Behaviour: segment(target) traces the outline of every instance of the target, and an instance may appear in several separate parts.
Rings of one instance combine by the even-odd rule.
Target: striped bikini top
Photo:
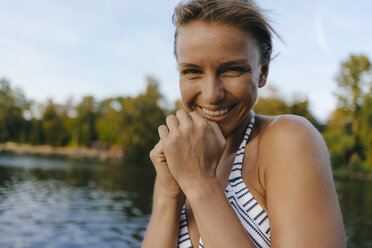
[[[245,133],[243,140],[237,152],[231,172],[229,176],[229,183],[225,190],[225,194],[247,232],[250,236],[256,247],[270,247],[271,243],[270,226],[268,216],[266,212],[256,200],[246,186],[241,176],[245,147],[255,121],[255,115],[252,110],[252,118]],[[192,248],[192,246],[188,230],[186,216],[186,209],[184,205],[183,208],[180,220],[180,227],[178,247],[181,248]],[[201,237],[199,243],[199,248],[204,248]]]

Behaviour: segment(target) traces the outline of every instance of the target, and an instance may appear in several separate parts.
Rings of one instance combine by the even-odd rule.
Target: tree
[[[365,159],[365,167],[367,167],[370,171],[372,168],[372,89],[371,87],[369,94],[365,95],[363,104],[361,108],[359,123],[359,134],[358,132],[360,142],[361,142]]]
[[[362,162],[366,159],[369,161],[371,145],[371,119],[371,105],[370,100],[372,84],[371,77],[372,70],[370,62],[366,56],[362,55],[350,55],[348,59],[343,62],[339,71],[336,77],[338,89],[336,93],[338,100],[338,107],[334,112],[327,125],[327,129],[324,136],[329,148],[331,154],[331,158],[338,163],[346,163],[356,171],[360,170]]]
[[[318,121],[315,117],[311,112],[309,108],[309,101],[306,99],[294,99],[291,104],[289,104],[290,113],[292,114],[301,116],[305,118],[311,122],[318,130],[320,132],[322,132],[324,129],[324,125]]]
[[[93,96],[85,96],[76,108],[77,114],[73,131],[73,143],[84,146],[90,146],[93,141],[97,140],[97,133],[95,128],[95,124],[97,117],[97,105]]]
[[[0,81],[0,142],[11,141],[19,141],[22,133],[23,135],[25,125],[25,121],[23,117],[23,112],[26,107],[27,103],[23,94],[20,90],[11,88],[9,81],[2,79]]]
[[[49,99],[44,109],[41,122],[42,122],[42,126],[44,141],[46,144],[54,146],[61,146],[66,145],[66,139],[67,133],[65,129],[64,128],[63,121],[59,115],[57,111],[57,105],[50,99]],[[35,125],[38,125],[36,121]],[[39,127],[35,127],[36,130]]]
[[[338,98],[338,104],[345,112],[346,116],[351,117],[352,131],[355,136],[357,136],[358,128],[358,118],[360,114],[361,107],[363,103],[365,93],[364,89],[370,84],[369,77],[371,73],[371,64],[367,57],[363,55],[350,55],[349,59],[342,63],[340,70],[336,78],[339,89],[336,94]]]
[[[332,114],[330,119],[327,124],[323,136],[327,144],[330,153],[332,165],[333,168],[336,169],[343,167],[350,158],[352,154],[352,149],[354,145],[354,140],[353,136],[351,132],[351,125],[347,121],[343,109],[337,108]]]
[[[33,119],[29,122],[31,122],[31,128],[28,139],[28,142],[32,144],[33,145],[39,145],[44,143],[44,139],[43,126],[42,121],[37,119]]]
[[[267,115],[272,115],[291,114],[298,115],[304,117],[310,121],[319,131],[323,130],[323,126],[318,122],[309,109],[309,102],[306,98],[304,99],[293,99],[287,102],[279,95],[279,90],[273,86],[268,86],[268,93],[260,97],[258,101],[254,107],[254,111],[260,114]]]
[[[137,96],[136,98],[127,98],[122,100],[123,125],[122,140],[126,155],[128,159],[139,159],[145,162],[149,162],[149,152],[158,141],[159,139],[157,130],[159,125],[164,124],[165,114],[163,109],[159,106],[159,102],[163,97],[159,91],[159,84],[153,77],[147,77],[147,85],[146,92]]]
[[[122,106],[126,99],[122,97],[116,98],[109,98],[104,100],[99,104],[98,111],[98,117],[96,121],[96,127],[98,138],[98,140],[107,144],[123,145],[121,138],[123,130],[124,120],[123,108]]]

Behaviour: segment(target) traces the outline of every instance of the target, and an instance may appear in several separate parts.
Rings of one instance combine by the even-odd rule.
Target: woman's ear
[[[261,65],[261,70],[259,78],[258,86],[261,88],[265,86],[267,81],[267,78],[269,69],[269,65],[267,62]]]

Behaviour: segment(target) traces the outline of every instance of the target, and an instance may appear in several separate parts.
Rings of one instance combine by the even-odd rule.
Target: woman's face
[[[218,123],[223,133],[226,137],[245,120],[250,117],[249,112],[253,107],[257,99],[257,88],[265,85],[268,68],[268,65],[261,65],[260,60],[260,55],[254,38],[247,33],[233,26],[224,24],[212,24],[195,21],[179,27],[176,46],[176,51],[179,68],[179,76],[181,95],[184,105],[189,112],[195,111],[202,116],[207,119]]]

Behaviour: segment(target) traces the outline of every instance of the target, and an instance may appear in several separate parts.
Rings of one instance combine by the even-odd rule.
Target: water
[[[154,175],[151,168],[146,168],[141,165],[110,165],[72,162],[68,161],[29,157],[0,156],[0,247],[139,247],[144,234],[151,210],[151,198]]]
[[[22,156],[9,156],[1,155],[0,160],[0,247],[120,247],[139,247],[151,212],[151,201],[154,172],[150,166],[132,164],[122,165],[111,165],[75,162],[70,161]],[[348,247],[372,247],[372,181],[337,179],[336,186],[343,214]]]
[[[339,199],[344,221],[347,244],[347,247],[351,248],[362,247],[372,247],[372,180],[344,179],[337,179],[335,181]]]

